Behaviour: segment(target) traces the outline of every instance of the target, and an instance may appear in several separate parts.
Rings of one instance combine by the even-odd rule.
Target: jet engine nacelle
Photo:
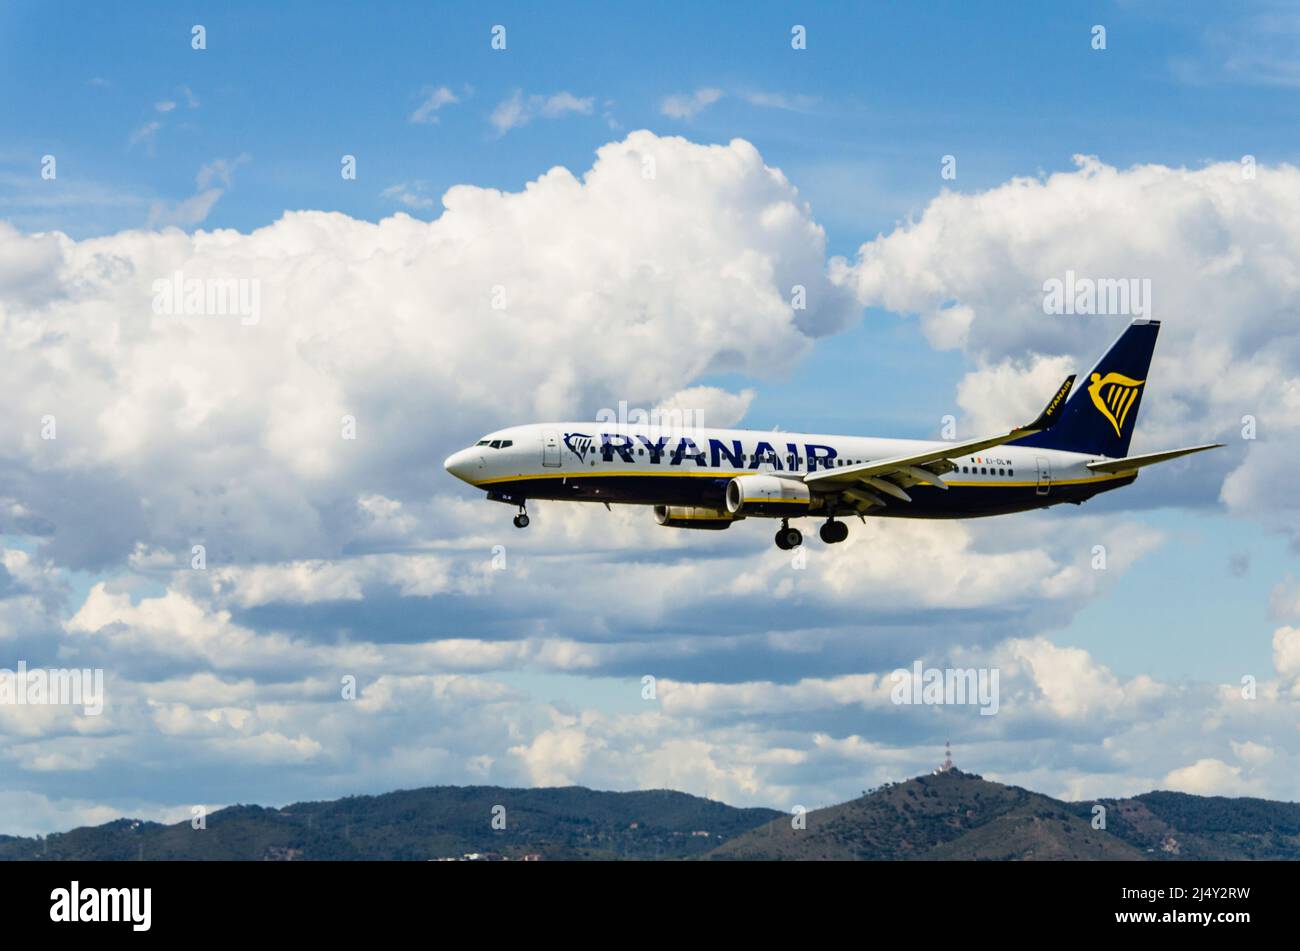
[[[725,496],[726,510],[733,515],[755,515],[775,517],[805,516],[811,503],[811,494],[807,485],[799,479],[783,478],[777,476],[756,474],[736,477],[728,483]]]
[[[700,507],[655,505],[654,516],[658,524],[670,527],[704,530],[722,530],[728,528],[732,522],[744,516],[735,516],[723,510]]]

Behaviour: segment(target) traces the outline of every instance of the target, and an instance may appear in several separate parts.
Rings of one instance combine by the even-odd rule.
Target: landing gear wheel
[[[778,548],[782,550],[790,550],[800,546],[803,540],[801,532],[797,529],[784,526],[776,533],[775,542]]]
[[[846,523],[829,520],[820,527],[819,533],[821,540],[827,544],[834,544],[844,541],[848,535],[848,527]]]
[[[527,527],[530,521],[528,515],[522,511],[521,513],[516,515],[513,520],[515,527],[522,529]]]

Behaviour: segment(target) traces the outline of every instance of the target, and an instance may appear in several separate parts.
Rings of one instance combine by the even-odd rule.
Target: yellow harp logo
[[[1114,371],[1102,376],[1096,373],[1091,374],[1091,382],[1087,388],[1093,403],[1112,425],[1117,435],[1122,437],[1122,428],[1129,411],[1136,400],[1140,387],[1144,384],[1145,380],[1135,380]]]

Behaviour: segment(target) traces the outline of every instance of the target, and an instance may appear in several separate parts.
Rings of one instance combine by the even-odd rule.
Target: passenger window
[[[986,467],[981,467],[981,471],[980,469],[981,474],[988,474],[988,471]]]
[[[1001,476],[1005,475],[1005,473],[1003,469],[999,468],[998,471],[998,475]]]
[[[1008,472],[1008,476],[1013,477],[1014,477],[1014,470],[1009,469]]]

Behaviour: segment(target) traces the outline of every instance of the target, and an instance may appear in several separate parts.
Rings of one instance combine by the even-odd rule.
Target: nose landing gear
[[[821,527],[819,531],[820,538],[824,543],[831,544],[842,542],[848,537],[848,527],[846,523],[828,519]]]
[[[790,550],[801,545],[803,540],[802,533],[797,529],[789,527],[788,519],[782,519],[782,526],[775,535],[775,543],[778,548],[782,550]]]
[[[526,512],[524,504],[520,503],[519,512],[514,518],[513,521],[514,526],[521,529],[526,528],[530,522],[529,517]]]

